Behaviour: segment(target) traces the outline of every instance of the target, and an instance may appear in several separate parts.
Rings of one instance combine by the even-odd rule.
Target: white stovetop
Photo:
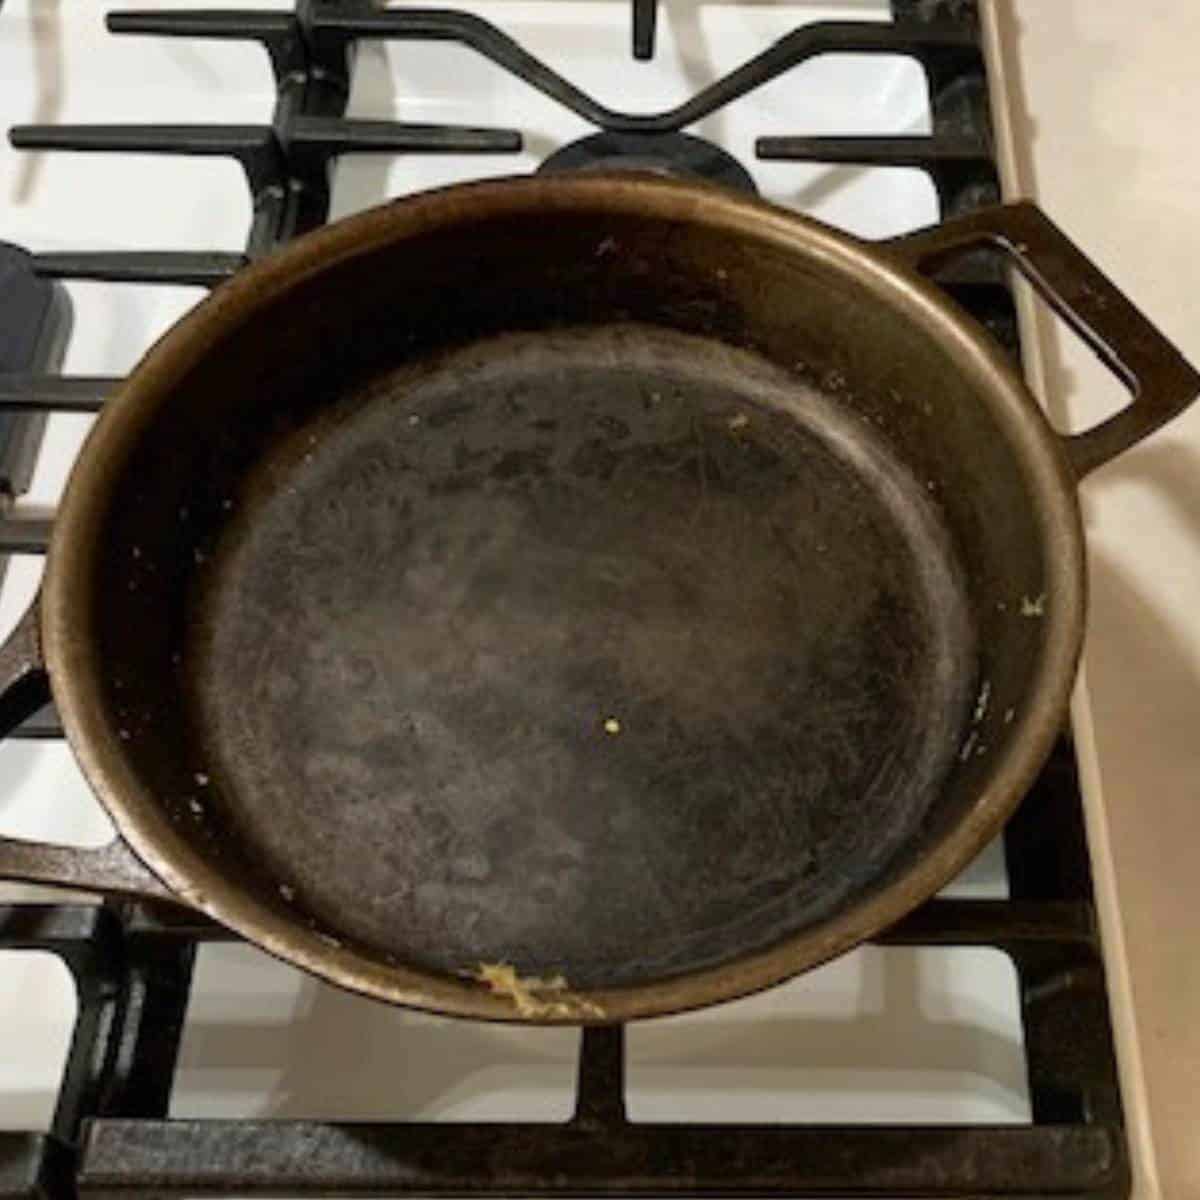
[[[682,1119],[1028,1121],[1013,972],[995,951],[864,950],[764,996],[688,1017],[638,1027],[631,1033],[630,1099],[633,1116]],[[246,947],[204,948],[172,1109],[178,1115],[430,1115],[460,1119],[566,1115],[576,1034],[455,1024],[388,1009],[324,987]],[[1184,718],[1198,707],[1181,635],[1152,640],[1164,613],[1174,634],[1188,626],[1187,586],[1197,559],[1188,541],[1186,443],[1200,428],[1195,420],[1088,485],[1098,572],[1095,626],[1145,644],[1128,663],[1092,650],[1089,665],[1101,770],[1093,780],[1094,839],[1104,855],[1103,798],[1122,845],[1156,836],[1141,814],[1191,797],[1180,767],[1190,764]],[[110,37],[102,32],[100,0],[8,0],[0,14],[0,121],[262,121],[273,91],[262,52],[253,47]],[[932,188],[921,174],[754,163],[748,147],[759,133],[921,131],[929,126],[921,75],[911,62],[842,59],[811,64],[697,128],[740,154],[768,195],[864,235],[883,236],[930,222],[937,214]],[[239,248],[250,211],[237,168],[226,162],[20,155],[0,148],[0,237],[36,248]],[[886,0],[763,4],[668,2],[654,64],[629,60],[627,2],[489,0],[477,7],[604,101],[637,110],[670,106],[804,20],[884,16]],[[587,131],[581,122],[459,48],[364,48],[352,104],[357,115],[518,126],[529,132],[527,155],[468,159],[347,159],[335,179],[335,215],[440,181],[529,169],[552,147]],[[1075,157],[1085,178],[1103,179],[1089,208],[1060,185],[1061,219],[1186,344],[1184,259],[1153,257],[1170,224],[1159,217],[1169,184],[1145,186],[1141,220],[1127,211],[1130,161],[1100,167],[1080,149],[1098,134],[1091,125],[1064,149],[1046,135],[1080,120],[1078,74],[1034,101],[1054,173]],[[70,1020],[71,996],[58,963],[0,951],[0,1127],[46,1126]],[[64,746],[0,745],[0,833],[104,841],[107,827]],[[71,284],[77,319],[64,370],[119,374],[198,292]],[[1114,78],[1112,60],[1084,57],[1086,24],[1116,27],[1116,16],[1083,18],[1085,0],[1021,0],[1030,84],[1069,20],[1098,94]],[[53,504],[87,420],[54,417],[29,504]],[[18,559],[0,594],[0,633],[10,626],[36,582],[37,562]],[[960,894],[1001,895],[1006,884],[995,848],[954,887]],[[1128,1095],[1136,1099],[1158,1033],[1124,1039]],[[1179,860],[1185,840],[1168,814],[1161,861]],[[1141,21],[1154,6],[1183,24],[1185,0],[1142,2]],[[1133,757],[1121,749],[1126,728],[1156,754]],[[1171,965],[1148,954],[1144,988]],[[1112,533],[1132,525],[1143,531],[1133,546]],[[1145,253],[1121,261],[1122,229],[1128,241]],[[1140,1171],[1152,1183],[1155,1158],[1147,1148]],[[1133,560],[1140,553],[1157,567],[1147,576]],[[1145,479],[1164,479],[1172,500]],[[1180,183],[1174,217],[1185,221]],[[1153,64],[1135,62],[1154,81]]]

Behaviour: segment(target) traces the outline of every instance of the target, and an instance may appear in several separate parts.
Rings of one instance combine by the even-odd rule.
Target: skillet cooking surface
[[[863,420],[763,360],[682,335],[636,326],[499,338],[377,378],[339,398],[260,463],[195,599],[193,725],[204,732],[215,801],[287,901],[331,930],[401,961],[458,972],[501,961],[528,973],[561,972],[577,987],[627,984],[741,957],[823,917],[875,881],[883,864],[914,834],[960,746],[975,680],[975,647],[958,566],[934,505]]]

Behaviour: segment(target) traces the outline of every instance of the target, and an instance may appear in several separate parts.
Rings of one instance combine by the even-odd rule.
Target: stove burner
[[[70,303],[64,288],[36,274],[33,255],[21,248],[0,240],[0,375],[8,376],[55,371],[61,363],[72,321]],[[45,414],[5,411],[0,405],[0,505],[28,490],[45,423]],[[0,550],[0,572],[5,557]]]
[[[556,173],[571,170],[589,171],[630,169],[647,171],[667,176],[705,180],[753,195],[757,195],[757,187],[752,177],[734,157],[717,146],[695,136],[679,133],[644,134],[636,133],[603,132],[588,136],[561,148],[542,163],[538,173]]]

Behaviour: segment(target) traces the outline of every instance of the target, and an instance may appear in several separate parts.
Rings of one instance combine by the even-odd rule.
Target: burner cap
[[[572,170],[590,171],[618,169],[644,170],[673,177],[698,178],[756,195],[757,189],[752,177],[734,157],[715,145],[697,137],[676,132],[655,134],[600,132],[562,147],[543,162],[538,172],[556,173]]]

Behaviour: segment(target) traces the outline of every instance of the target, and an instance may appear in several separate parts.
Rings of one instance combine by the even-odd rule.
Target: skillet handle
[[[119,893],[157,900],[181,902],[141,861],[119,836],[106,846],[94,848],[68,847],[0,837],[0,880],[23,881],[104,893]],[[50,701],[51,695],[38,637],[39,607],[36,598],[0,650],[0,739],[10,734],[16,727]]]
[[[928,273],[978,248],[998,250],[1006,254],[1039,294],[1091,348],[1132,393],[1132,404],[1088,431],[1061,437],[1076,474],[1080,478],[1129,449],[1190,406],[1200,395],[1200,376],[1166,337],[1038,207],[1025,201],[972,213],[883,244],[913,267]]]

